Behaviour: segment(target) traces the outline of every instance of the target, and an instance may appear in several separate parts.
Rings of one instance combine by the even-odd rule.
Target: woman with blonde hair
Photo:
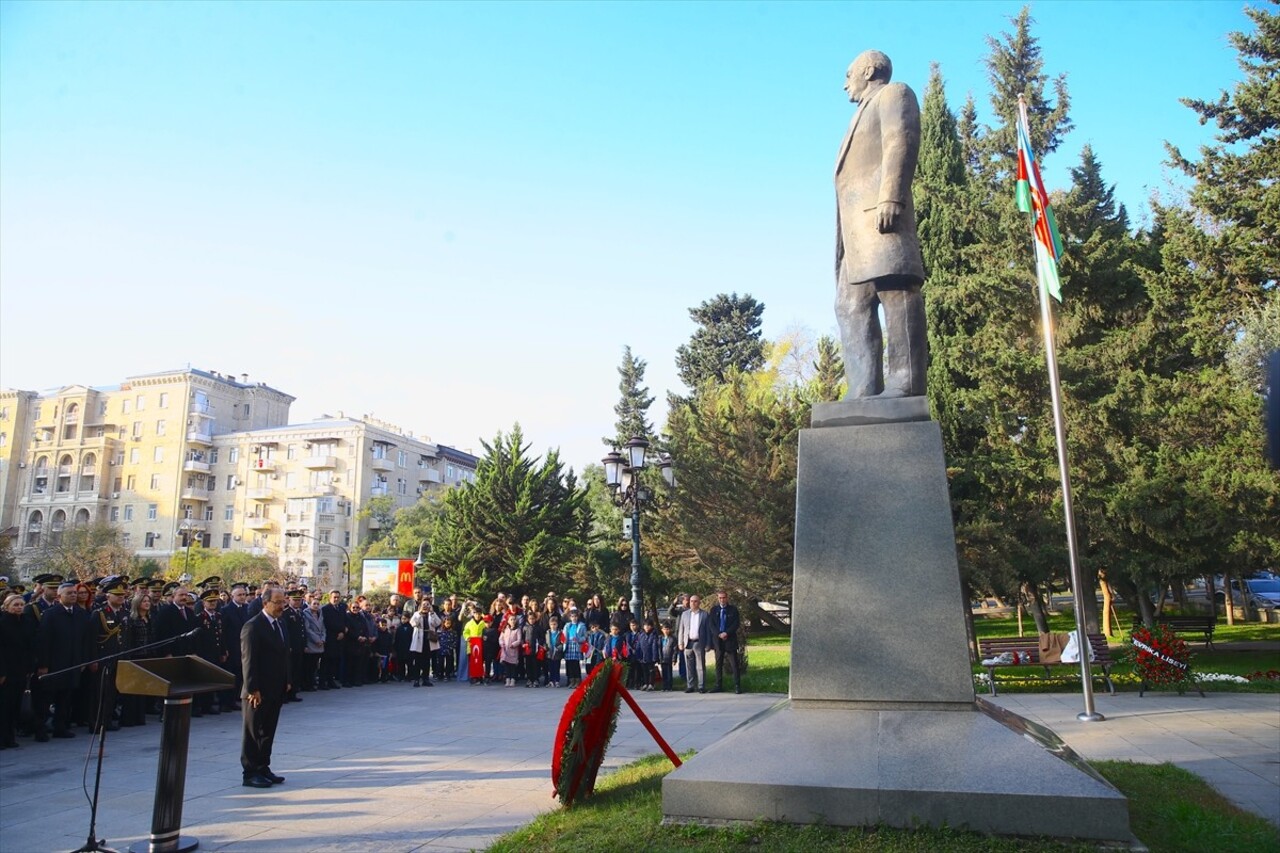
[[[150,614],[153,600],[148,592],[143,591],[136,594],[131,602],[130,612],[123,625],[124,646],[131,650],[140,648],[154,642],[154,637]],[[121,726],[133,726],[144,725],[148,697],[122,694],[120,698],[122,703]],[[145,658],[155,653],[147,651],[127,654],[128,659]]]

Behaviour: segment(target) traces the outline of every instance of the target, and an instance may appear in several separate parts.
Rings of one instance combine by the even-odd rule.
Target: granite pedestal
[[[1131,839],[1126,799],[1070,753],[1052,733],[975,699],[964,630],[964,614],[940,430],[935,422],[919,419],[923,397],[893,400],[825,404],[814,419],[829,426],[802,431],[799,450],[790,699],[747,722],[667,776],[663,785],[663,818],[672,822],[771,820],[849,826],[951,826],[1004,835],[1070,837],[1124,843]]]

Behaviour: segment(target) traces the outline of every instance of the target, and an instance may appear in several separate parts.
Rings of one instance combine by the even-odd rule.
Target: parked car
[[[1256,577],[1247,579],[1232,579],[1233,598],[1237,604],[1246,599],[1252,607],[1260,609],[1280,607],[1280,580]],[[1225,601],[1225,594],[1220,588],[1216,594],[1216,600],[1221,606]]]

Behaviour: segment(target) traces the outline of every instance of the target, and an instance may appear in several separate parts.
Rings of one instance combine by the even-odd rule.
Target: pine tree
[[[813,363],[814,374],[808,385],[809,389],[807,397],[811,403],[818,402],[837,401],[844,395],[846,384],[845,369],[838,342],[830,335],[822,335],[817,342],[817,357]]]
[[[473,480],[446,491],[441,514],[432,531],[428,564],[439,576],[444,589],[461,594],[489,593],[503,590],[540,596],[550,589],[563,588],[569,579],[580,570],[588,555],[591,517],[584,493],[572,471],[565,472],[555,449],[542,458],[530,457],[518,423],[505,435],[499,432],[492,443],[483,442],[484,452]]]
[[[676,360],[681,381],[695,393],[707,381],[724,384],[731,371],[751,372],[764,363],[764,347],[761,330],[761,319],[765,306],[749,295],[721,294],[689,310],[690,316],[698,325],[689,342],[678,347]]]
[[[634,357],[628,344],[624,349],[622,362],[618,369],[620,398],[614,409],[618,418],[615,425],[615,436],[601,439],[606,446],[620,449],[632,436],[640,436],[652,440],[654,433],[653,424],[647,419],[647,410],[654,400],[643,385],[647,361]]]

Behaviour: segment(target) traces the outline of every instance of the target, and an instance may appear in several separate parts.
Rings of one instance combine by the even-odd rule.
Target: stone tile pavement
[[[331,851],[438,851],[482,849],[492,840],[556,806],[550,780],[550,747],[568,691],[449,683],[425,689],[400,683],[304,694],[304,701],[285,706],[276,742],[272,768],[288,781],[265,791],[242,787],[239,760],[241,718],[238,713],[193,719],[182,830],[200,840],[200,850],[293,853]],[[21,749],[0,751],[0,853],[40,853],[74,850],[87,839],[89,808],[81,779],[92,789],[91,738],[79,728],[76,739],[37,744],[20,737]],[[147,726],[108,733],[97,835],[118,851],[145,839],[149,831],[161,727],[152,716]],[[636,694],[653,723],[677,751],[705,748],[742,721],[780,700],[778,695],[686,694],[681,692]],[[660,749],[624,704],[605,766],[615,767]]]
[[[1171,762],[1200,776],[1236,805],[1262,815],[1280,827],[1280,694],[1206,693],[1205,699],[1193,693],[1182,696],[1160,692],[1140,697],[1137,693],[1095,694],[1095,709],[1106,717],[1106,721],[1082,724],[1075,715],[1083,710],[1083,700],[1079,694],[1005,694],[990,700],[1053,730],[1084,759],[1123,760],[1145,763]]]
[[[240,786],[238,713],[193,720],[184,811],[184,834],[200,838],[200,850],[252,853],[320,853],[324,851],[443,851],[477,849],[555,806],[549,778],[551,742],[567,692],[563,690],[489,687],[453,683],[426,689],[394,684],[309,694],[284,710],[272,768],[288,781],[265,792]],[[1084,757],[1173,762],[1201,775],[1236,803],[1280,823],[1280,694],[1211,694],[1207,697],[1123,694],[1097,697],[1106,723],[1077,723],[1078,695],[1003,695],[994,701],[1054,729]],[[67,852],[85,843],[89,808],[81,779],[92,785],[91,739],[81,731],[75,739],[0,751],[0,853]],[[151,717],[148,726],[108,734],[97,835],[118,851],[147,838],[161,727]],[[773,694],[687,694],[638,693],[641,706],[676,750],[705,748],[741,722],[784,698]],[[610,768],[659,750],[625,705],[606,763]]]

